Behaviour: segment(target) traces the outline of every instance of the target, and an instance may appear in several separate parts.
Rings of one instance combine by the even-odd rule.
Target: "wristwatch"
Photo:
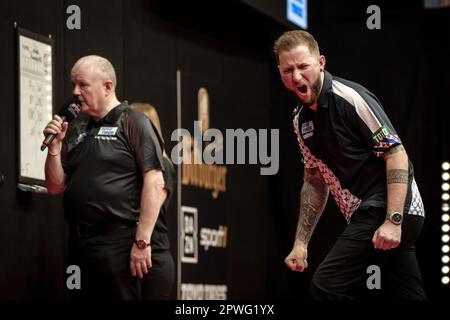
[[[150,243],[146,243],[148,242],[145,240],[135,240],[134,243],[136,244],[137,248],[142,250],[143,249],[148,248],[146,247],[150,246]]]
[[[386,220],[390,220],[389,221],[396,225],[400,225],[402,223],[403,219],[403,215],[399,212],[388,212],[386,216]]]

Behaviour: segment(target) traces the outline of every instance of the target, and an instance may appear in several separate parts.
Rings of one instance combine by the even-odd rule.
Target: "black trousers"
[[[426,300],[422,280],[415,253],[415,243],[421,231],[424,218],[419,216],[405,215],[402,225],[402,235],[399,247],[389,250],[374,249],[372,239],[375,232],[385,219],[387,209],[371,207],[364,210],[359,210],[354,213],[350,223],[344,230],[324,260],[319,266],[314,274],[311,284],[311,292],[313,297],[318,300],[338,300],[371,299],[376,298],[383,299]],[[373,269],[368,266],[377,266],[380,273],[381,290],[368,285],[368,280],[374,273]]]
[[[72,233],[69,242],[69,248],[68,263],[79,266],[81,271],[81,289],[69,289],[70,298],[76,300],[124,300],[161,299],[168,298],[172,287],[174,275],[174,265],[172,257],[169,251],[165,250],[152,252],[152,267],[142,280],[131,275],[130,266],[130,252],[136,235],[136,226],[121,225],[108,231],[90,235],[79,235],[76,231]]]
[[[81,300],[117,299],[124,300],[135,300],[139,299],[139,282],[137,277],[132,277],[130,270],[130,251],[135,237],[136,227],[134,227],[124,225],[105,232],[89,234],[78,234],[76,230],[72,231],[69,241],[68,262],[75,265],[79,266],[81,273],[81,289],[73,289],[69,291],[70,299]]]
[[[148,273],[144,275],[144,277],[141,282],[141,300],[168,300],[172,291],[175,278],[175,264],[172,256],[169,250],[160,250],[152,252],[152,266]]]

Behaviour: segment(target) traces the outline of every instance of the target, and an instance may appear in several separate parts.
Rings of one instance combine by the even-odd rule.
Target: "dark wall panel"
[[[47,196],[26,193],[15,190],[17,182],[15,175],[17,168],[15,158],[15,152],[17,143],[16,134],[17,127],[15,95],[16,91],[15,43],[14,20],[21,27],[43,35],[51,34],[55,40],[55,68],[61,67],[61,59],[62,47],[60,40],[62,36],[62,13],[61,2],[48,0],[37,3],[22,3],[15,1],[2,1],[0,11],[0,37],[4,43],[0,56],[2,74],[0,98],[2,102],[2,115],[0,119],[0,142],[2,156],[0,160],[0,172],[5,175],[4,185],[0,187],[0,240],[2,244],[0,251],[0,299],[63,298],[65,232],[64,221],[58,198],[51,198]],[[58,74],[55,80],[55,86],[59,89],[58,83],[61,78]],[[55,98],[61,97],[60,93],[56,94]]]
[[[115,68],[118,83],[116,91],[119,99],[123,97],[123,52],[124,48],[123,29],[123,6],[122,1],[118,0],[112,1],[102,0],[98,1],[81,0],[77,1],[64,1],[64,14],[67,19],[70,15],[65,13],[68,6],[73,5],[79,6],[81,11],[81,29],[69,30],[66,26],[65,20],[63,26],[64,32],[65,80],[65,86],[64,91],[67,96],[71,93],[70,71],[73,64],[81,57],[86,55],[95,54],[103,56],[110,60]]]

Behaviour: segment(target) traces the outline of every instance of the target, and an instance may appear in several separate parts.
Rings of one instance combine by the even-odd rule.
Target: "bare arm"
[[[302,272],[307,266],[307,246],[317,223],[325,207],[328,197],[329,191],[328,187],[321,176],[320,172],[318,168],[306,169],[305,167],[304,180],[300,196],[300,208],[299,217],[295,239],[293,247],[289,255],[286,257],[285,262],[288,268],[294,271],[298,271]]]
[[[136,239],[140,240],[144,240],[150,243],[152,235],[159,213],[160,209],[166,198],[167,194],[164,188],[164,181],[162,171],[158,170],[151,170],[144,173],[143,178],[143,187],[141,195],[141,204],[139,222],[136,233]],[[152,264],[151,259],[151,248],[149,247],[143,250],[139,249],[133,244],[131,255],[130,264],[132,275],[142,278],[144,273],[147,273]]]
[[[59,194],[63,192],[65,188],[65,176],[61,161],[61,155],[62,141],[65,137],[68,125],[67,122],[62,123],[60,116],[55,115],[53,120],[47,125],[43,132],[45,134],[52,133],[57,135],[53,141],[48,147],[48,151],[46,160],[45,165],[45,175],[46,185],[47,189],[50,194]]]
[[[408,177],[408,157],[404,148],[402,145],[397,145],[390,149],[385,155],[386,166],[387,182],[387,211],[390,212],[396,211],[403,214],[403,210],[407,193]]]
[[[63,192],[65,188],[65,175],[62,167],[60,149],[61,151],[61,147],[55,146],[54,148],[49,147],[45,164],[45,177],[47,189],[50,194],[59,194]]]
[[[329,190],[322,178],[318,168],[314,168],[312,169],[305,169],[304,176],[304,182],[301,190],[300,199],[300,204],[299,217],[295,239],[296,243],[307,246],[308,243],[312,235],[316,225],[325,207],[328,198]]]
[[[404,148],[402,145],[396,145],[383,155],[386,162],[387,194],[387,212],[391,213],[395,211],[403,214],[404,207],[408,183],[408,157]],[[375,249],[389,250],[395,248],[400,244],[401,238],[401,225],[396,225],[387,220],[376,230],[372,240]]]
[[[160,209],[166,198],[166,192],[164,189],[164,180],[162,171],[158,170],[151,170],[144,173],[144,180],[141,198],[141,211],[139,219],[139,223],[136,234],[136,239],[150,240],[151,236],[159,214]]]

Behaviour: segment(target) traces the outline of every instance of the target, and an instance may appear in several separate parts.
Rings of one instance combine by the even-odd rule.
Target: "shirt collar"
[[[89,125],[87,126],[91,127],[93,125],[99,125],[104,123],[107,124],[115,124],[123,110],[127,107],[128,107],[128,103],[127,101],[123,101],[123,102],[112,109],[108,112],[106,116],[98,121],[96,121],[91,117],[89,121]]]

